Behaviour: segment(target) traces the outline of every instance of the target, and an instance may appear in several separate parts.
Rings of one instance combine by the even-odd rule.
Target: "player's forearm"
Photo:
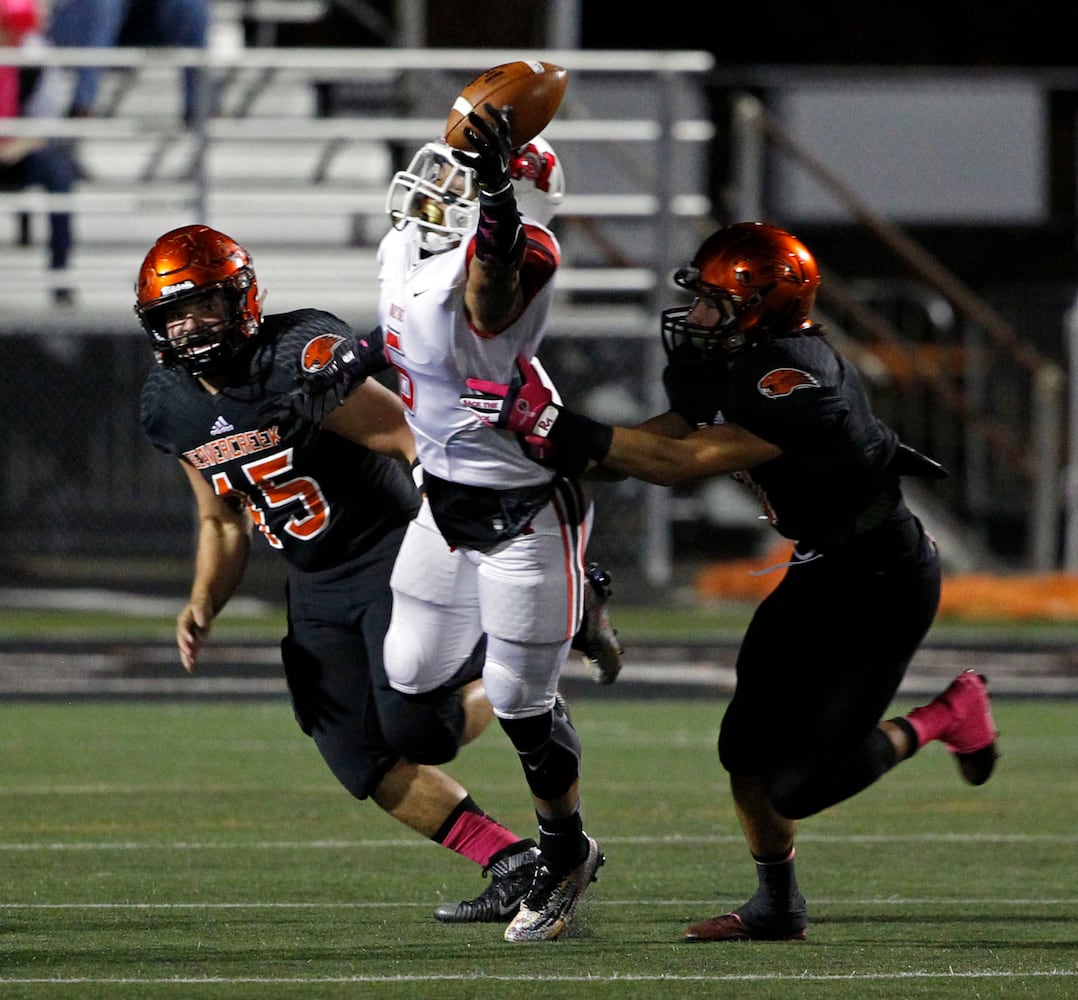
[[[469,268],[468,278],[465,290],[465,304],[471,324],[478,333],[496,334],[508,327],[521,313],[523,306],[523,294],[516,266],[508,264],[488,264],[473,258]]]
[[[250,546],[249,534],[245,526],[232,522],[225,522],[215,519],[202,519],[200,527],[191,592],[191,603],[208,603],[214,615],[218,614],[237,589],[245,573]]]
[[[604,468],[624,476],[628,476],[657,485],[672,486],[700,477],[695,471],[691,451],[676,440],[631,428],[614,427],[609,448],[601,463]]]
[[[615,428],[603,465],[616,472],[659,485],[673,486],[755,467],[782,455],[780,448],[735,424],[728,423],[696,430],[684,436],[659,434],[638,428]]]

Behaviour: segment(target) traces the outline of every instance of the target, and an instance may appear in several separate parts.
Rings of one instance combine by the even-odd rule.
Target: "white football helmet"
[[[416,153],[407,169],[397,172],[391,180],[387,194],[386,210],[395,223],[414,221],[418,225],[424,247],[433,253],[451,249],[474,230],[478,219],[478,194],[473,171],[457,162],[448,143],[439,140],[425,145]],[[564,196],[565,182],[560,160],[548,142],[540,136],[513,150],[510,165],[516,202],[521,215],[546,226],[557,210]]]

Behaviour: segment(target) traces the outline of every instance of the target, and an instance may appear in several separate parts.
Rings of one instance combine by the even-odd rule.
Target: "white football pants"
[[[564,481],[549,503],[535,516],[527,532],[484,552],[467,549],[451,550],[437,528],[426,500],[409,526],[391,577],[395,605],[385,642],[385,668],[392,687],[406,693],[425,693],[449,682],[472,651],[482,632],[489,638],[482,680],[497,717],[522,718],[542,713],[553,706],[560,672],[582,617],[585,553],[593,518],[593,506],[577,485]]]

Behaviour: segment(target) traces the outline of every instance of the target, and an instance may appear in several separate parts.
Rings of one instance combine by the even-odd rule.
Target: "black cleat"
[[[687,941],[696,942],[753,941],[805,941],[807,924],[802,920],[791,920],[784,924],[757,927],[749,926],[737,912],[730,912],[722,915],[709,918],[692,925],[683,931],[682,938]]]
[[[623,650],[606,612],[606,607],[612,594],[610,575],[593,562],[586,567],[583,596],[583,616],[581,625],[572,642],[572,648],[582,653],[585,664],[596,682],[605,685],[612,684],[617,678],[621,669],[621,656]]]
[[[508,846],[492,856],[482,875],[491,875],[491,883],[477,898],[453,904],[442,904],[435,909],[435,918],[442,922],[469,923],[507,922],[517,914],[522,900],[532,886],[539,852],[535,840],[527,839]]]
[[[682,934],[683,940],[703,942],[748,941],[805,941],[808,926],[807,909],[804,897],[798,892],[781,912],[777,912],[769,905],[761,904],[758,894],[737,910],[700,921],[685,929]]]

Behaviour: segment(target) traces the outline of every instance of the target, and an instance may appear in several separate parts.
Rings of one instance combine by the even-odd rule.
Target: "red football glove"
[[[469,378],[466,383],[471,392],[460,397],[461,403],[489,425],[505,428],[513,432],[540,439],[548,438],[561,410],[560,406],[555,402],[553,388],[544,378],[545,372],[521,354],[516,361],[516,372],[509,384]]]
[[[537,461],[574,475],[584,470],[590,460],[602,461],[610,447],[612,428],[569,410],[556,401],[554,388],[537,359],[533,362],[521,354],[516,361],[516,372],[508,385],[469,377],[465,383],[471,392],[460,396],[460,403],[489,425],[504,428],[522,436],[526,451]]]

